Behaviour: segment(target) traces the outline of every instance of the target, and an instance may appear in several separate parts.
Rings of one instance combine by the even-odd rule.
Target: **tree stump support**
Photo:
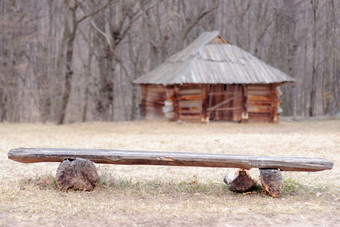
[[[236,192],[246,192],[251,190],[255,187],[257,183],[250,175],[248,170],[242,169],[239,169],[231,171],[225,176],[224,181],[228,186],[231,191]]]
[[[98,174],[95,166],[93,162],[89,160],[80,158],[77,158],[73,160],[68,159],[63,161],[58,167],[56,174],[58,188],[63,191],[72,190],[84,190],[89,191],[93,190],[97,182]]]
[[[280,195],[283,184],[282,179],[281,171],[278,169],[260,169],[260,178],[263,190],[265,191],[271,196],[275,198],[278,198]]]

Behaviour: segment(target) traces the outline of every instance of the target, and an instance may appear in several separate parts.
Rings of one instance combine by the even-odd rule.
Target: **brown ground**
[[[312,225],[317,226],[340,226],[340,120],[308,122],[282,122],[278,124],[242,124],[226,123],[194,124],[186,123],[180,124],[162,121],[150,121],[107,123],[96,122],[61,126],[37,124],[0,124],[0,226],[116,226],[120,225],[137,226],[257,226],[269,225],[290,226]],[[58,163],[21,164],[7,159],[7,151],[17,147],[55,147],[177,151],[260,155],[322,157],[334,162],[333,170],[313,173],[293,172],[283,172],[284,186],[281,199],[273,199],[260,190],[247,194],[232,194],[222,180],[228,169],[223,169],[188,167],[136,166],[97,165],[100,176],[100,183],[93,192],[61,192],[56,188],[54,176]],[[258,170],[250,170],[254,177],[258,176]]]

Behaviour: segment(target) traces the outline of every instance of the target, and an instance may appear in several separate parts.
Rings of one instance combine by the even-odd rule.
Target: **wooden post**
[[[248,121],[248,115],[247,104],[248,94],[247,89],[247,85],[243,84],[242,83],[243,97],[243,108],[241,118],[241,122],[243,123],[247,123]]]
[[[202,91],[202,107],[201,122],[203,122],[208,123],[209,121],[208,104],[209,106],[208,100],[209,86],[210,85],[206,84],[204,86],[203,84]]]
[[[275,96],[273,106],[273,117],[272,121],[275,123],[277,123],[279,121],[279,117],[278,110],[280,102],[279,97],[279,93],[278,95],[277,87],[280,86],[276,84],[272,86],[272,91]]]
[[[175,85],[174,88],[174,110],[175,118],[176,120],[180,120],[179,107],[179,89],[177,85]]]

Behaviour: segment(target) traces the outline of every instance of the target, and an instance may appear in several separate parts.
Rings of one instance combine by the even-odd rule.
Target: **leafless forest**
[[[340,0],[277,0],[273,1],[253,0],[210,0],[60,0],[52,1],[30,0],[0,0],[0,121],[19,122],[54,122],[59,124],[73,122],[98,120],[102,121],[123,120],[132,120],[138,118],[139,91],[133,80],[159,65],[168,57],[188,44],[204,31],[219,30],[227,41],[237,45],[296,79],[296,84],[283,87],[282,106],[284,115],[309,116],[331,114],[340,111]]]

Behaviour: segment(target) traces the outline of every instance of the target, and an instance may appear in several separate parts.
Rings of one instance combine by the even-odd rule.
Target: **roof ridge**
[[[289,76],[258,58],[247,51],[235,45],[228,43],[221,45],[206,45],[213,39],[220,34],[217,30],[212,32],[204,32],[184,49],[171,56],[162,64],[155,69],[135,80],[134,83],[145,84],[161,84],[165,85],[190,83],[199,84],[262,84],[288,82],[294,82],[293,78]]]

